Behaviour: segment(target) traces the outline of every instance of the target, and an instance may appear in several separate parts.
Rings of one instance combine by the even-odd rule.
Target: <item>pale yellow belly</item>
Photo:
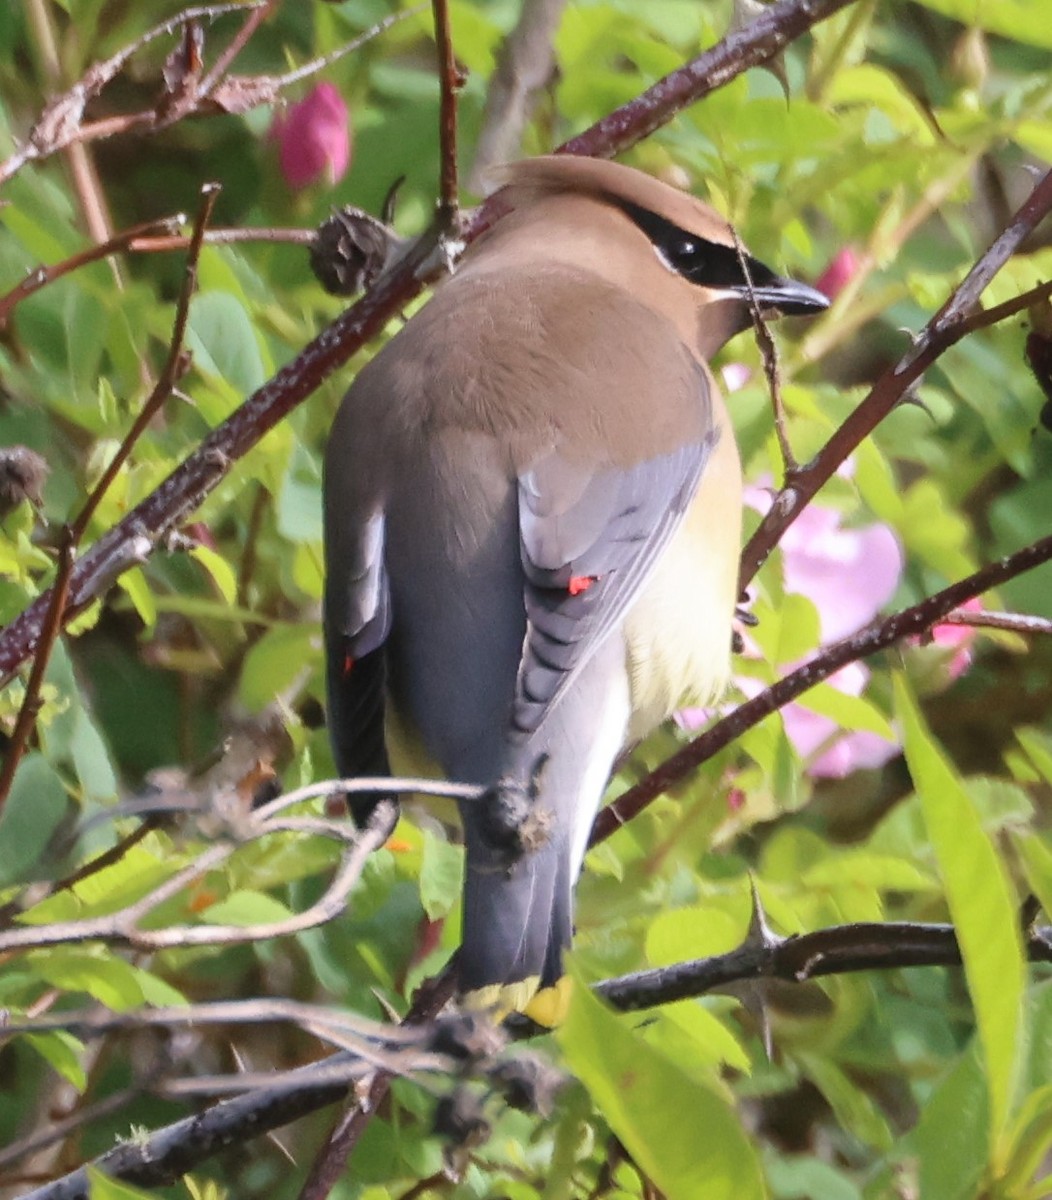
[[[639,741],[681,706],[711,704],[724,691],[730,672],[732,626],[736,600],[741,533],[741,473],[736,445],[728,429],[711,457],[690,510],[626,618],[623,631],[633,710],[628,742]]]

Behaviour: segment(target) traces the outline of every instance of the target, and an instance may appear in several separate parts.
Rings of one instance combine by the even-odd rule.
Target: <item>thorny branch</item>
[[[208,1004],[157,1012],[119,1014],[69,1013],[24,1024],[37,1031],[64,1027],[82,1037],[143,1024],[294,1021],[312,1032],[349,1035],[353,1046],[316,1063],[261,1082],[237,1076],[169,1084],[170,1095],[256,1084],[253,1090],[105,1154],[92,1164],[115,1178],[144,1186],[167,1184],[232,1143],[246,1141],[344,1098],[348,1086],[369,1075],[378,1057],[389,1056],[383,1072],[373,1075],[366,1099],[354,1097],[337,1133],[352,1145],[385,1092],[392,1074],[449,1071],[451,1063],[436,1050],[436,1020],[451,991],[448,972],[420,990],[405,1024],[386,1027],[346,1013],[283,1001]],[[634,1012],[694,997],[733,984],[764,979],[801,983],[823,976],[877,969],[960,964],[960,952],[952,925],[891,922],[838,925],[793,937],[748,938],[742,946],[728,953],[606,980],[595,985],[595,992],[618,1011]],[[31,1193],[26,1200],[87,1200],[86,1175],[82,1168]],[[1025,944],[1030,962],[1052,962],[1052,927],[1028,929]],[[338,1176],[323,1175],[315,1168],[300,1194],[302,1200],[315,1200],[326,1195]],[[0,1156],[0,1167],[35,1148],[50,1131],[44,1131]]]

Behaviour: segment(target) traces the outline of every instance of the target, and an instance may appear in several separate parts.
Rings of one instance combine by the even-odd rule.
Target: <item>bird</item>
[[[726,341],[750,325],[752,303],[768,316],[817,314],[829,301],[813,287],[779,275],[743,250],[728,222],[693,195],[613,161],[549,155],[503,166],[493,173],[503,216],[467,249],[456,268],[353,380],[330,430],[324,468],[325,591],[323,604],[329,729],[336,765],[343,777],[428,773],[484,787],[482,799],[459,802],[466,856],[458,987],[464,1006],[556,1024],[568,1003],[562,962],[573,933],[573,894],[604,789],[619,758],[682,705],[712,703],[729,681],[741,533],[742,473],[732,425],[709,362]],[[353,816],[362,826],[386,795],[380,791],[348,796]]]

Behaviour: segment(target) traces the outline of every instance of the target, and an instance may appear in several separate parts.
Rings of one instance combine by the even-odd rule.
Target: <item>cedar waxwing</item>
[[[330,732],[343,776],[429,773],[490,787],[484,800],[460,804],[467,853],[459,988],[467,1003],[555,1020],[562,953],[571,940],[573,889],[606,783],[619,756],[682,705],[712,703],[728,680],[740,545],[742,475],[733,430],[707,360],[750,323],[747,283],[729,224],[701,202],[628,167],[570,156],[538,158],[501,169],[508,212],[474,244],[430,300],[359,374],[341,406],[328,444],[325,473],[326,583],[325,610]],[[802,315],[826,308],[826,297],[747,258],[753,291],[763,310]],[[363,823],[380,796],[351,797],[354,818]]]

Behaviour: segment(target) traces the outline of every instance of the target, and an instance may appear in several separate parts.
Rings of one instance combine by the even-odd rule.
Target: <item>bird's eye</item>
[[[669,247],[669,256],[674,266],[678,269],[692,268],[697,266],[701,259],[703,251],[702,244],[693,238],[682,237],[674,240]]]

